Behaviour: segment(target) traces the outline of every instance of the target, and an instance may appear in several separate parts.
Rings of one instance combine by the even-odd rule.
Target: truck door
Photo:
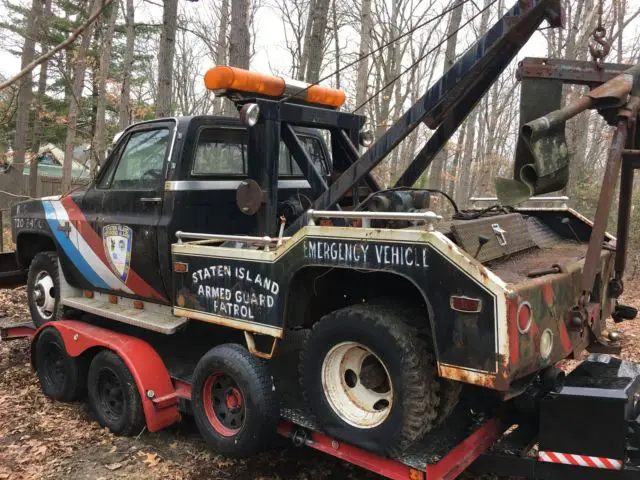
[[[159,270],[158,227],[162,216],[163,188],[175,125],[173,121],[144,123],[127,131],[105,167],[93,189],[87,192],[83,207],[83,212],[102,241],[107,265],[121,283],[120,288],[112,288],[136,297],[167,303],[168,295]]]

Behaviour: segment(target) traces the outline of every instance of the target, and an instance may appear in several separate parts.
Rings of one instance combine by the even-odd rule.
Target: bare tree
[[[455,7],[451,12],[447,32],[447,40],[445,48],[445,56],[443,68],[443,73],[447,71],[455,62],[456,58],[456,47],[458,35],[457,34],[460,27],[465,0],[454,0],[453,6]],[[443,178],[444,165],[446,158],[446,151],[442,150],[433,160],[429,173],[429,188],[441,189],[443,183]]]
[[[360,35],[359,58],[362,59],[358,64],[356,86],[356,106],[363,104],[367,97],[368,87],[369,60],[365,58],[371,50],[371,42],[373,23],[372,25],[371,6],[371,0],[362,0],[361,4],[360,21]]]
[[[234,0],[231,5],[231,21],[229,43],[229,61],[230,65],[248,69],[250,61],[250,37],[249,30],[250,8],[250,0]]]
[[[129,124],[131,120],[131,83],[133,67],[135,42],[135,16],[133,0],[126,0],[126,8],[123,4],[123,14],[125,19],[126,31],[126,42],[123,63],[123,70],[119,109],[119,126],[120,130],[124,130]]]
[[[33,155],[30,162],[29,181],[29,195],[33,197],[37,196],[38,160],[37,154],[40,144],[40,138],[42,134],[42,120],[40,114],[40,110],[46,93],[48,74],[49,60],[45,59],[40,66],[37,95],[34,102],[34,119],[31,148]],[[51,17],[52,0],[46,0],[42,18],[39,24],[39,42],[43,51],[49,46],[46,41],[48,33],[50,17]]]
[[[468,199],[470,190],[471,180],[470,174],[471,170],[471,166],[474,156],[474,147],[476,139],[476,123],[478,119],[480,106],[476,106],[470,114],[466,122],[466,128],[463,154],[461,158],[461,162],[455,190],[455,198],[457,205],[464,205]],[[485,8],[481,16],[480,26],[476,36],[480,37],[485,34],[488,27],[488,23],[490,12],[491,0],[485,0],[484,6]]]
[[[63,173],[61,185],[62,192],[68,191],[71,186],[71,179],[73,160],[73,151],[76,138],[78,114],[83,91],[86,67],[85,57],[93,36],[93,32],[94,24],[91,24],[83,31],[81,43],[76,52],[73,69],[73,82],[70,94],[67,121],[67,133],[65,143],[65,156],[63,166]],[[90,4],[90,17],[100,9],[100,0],[92,0]]]
[[[163,22],[158,55],[158,91],[156,107],[156,117],[166,117],[171,115],[172,109],[173,64],[175,49],[175,41],[177,26],[178,0],[164,0],[163,17]]]
[[[32,99],[32,75],[29,71],[20,82],[19,90],[17,99],[16,122],[16,128],[13,147],[14,147],[14,167],[8,187],[16,193],[20,193],[22,188],[22,180],[21,176],[25,162],[26,151],[28,143],[29,123],[29,116]],[[26,68],[34,59],[35,55],[35,43],[37,36],[37,31],[43,9],[43,0],[33,0],[31,10],[28,15],[27,20],[27,28],[22,52],[21,65],[22,69]]]
[[[310,12],[311,32],[309,40],[307,55],[307,67],[305,76],[305,80],[310,83],[318,82],[320,76],[320,72],[322,64],[328,17],[330,0],[315,0],[314,7]]]
[[[91,165],[90,170],[92,178],[97,173],[98,167],[104,163],[105,157],[106,143],[105,139],[106,133],[106,85],[111,59],[112,40],[114,35],[116,22],[118,14],[118,6],[115,4],[110,5],[108,14],[101,23],[102,36],[99,65],[99,71],[97,81],[97,95],[93,144],[91,150]]]

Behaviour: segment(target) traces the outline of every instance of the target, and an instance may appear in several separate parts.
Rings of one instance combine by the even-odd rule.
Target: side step
[[[175,333],[180,327],[186,324],[189,319],[173,315],[172,307],[155,304],[151,302],[144,302],[144,309],[134,308],[132,299],[117,296],[117,303],[111,303],[108,295],[94,291],[94,298],[78,297],[67,297],[62,300],[63,305],[110,319],[167,335]]]

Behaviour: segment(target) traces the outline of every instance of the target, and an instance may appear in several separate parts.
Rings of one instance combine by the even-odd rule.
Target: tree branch
[[[92,15],[77,29],[64,41],[48,52],[44,54],[29,64],[21,71],[16,75],[12,77],[8,80],[0,84],[0,91],[1,91],[10,86],[32,71],[36,67],[53,56],[58,52],[70,45],[77,39],[87,27],[89,27],[114,0],[104,0],[101,7]]]

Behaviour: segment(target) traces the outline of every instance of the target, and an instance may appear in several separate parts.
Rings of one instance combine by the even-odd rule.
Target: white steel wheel
[[[55,310],[55,305],[56,301],[55,296],[55,283],[50,273],[44,270],[37,274],[34,286],[33,294],[33,298],[36,308],[44,320],[49,320],[53,317]]]
[[[384,422],[390,414],[393,404],[393,385],[387,368],[378,356],[362,344],[355,342],[342,342],[331,348],[326,355],[322,365],[322,386],[328,402],[336,414],[345,422],[355,427],[363,429],[373,428]]]

